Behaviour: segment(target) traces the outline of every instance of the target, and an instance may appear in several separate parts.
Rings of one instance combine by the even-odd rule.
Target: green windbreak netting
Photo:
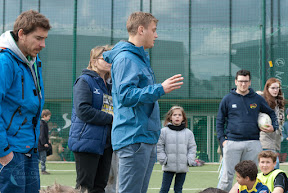
[[[188,117],[189,127],[194,132],[198,148],[198,157],[208,162],[219,162],[218,145],[216,134],[216,119],[219,103],[224,95],[234,86],[235,73],[241,69],[251,70],[252,76],[252,89],[261,90],[267,79],[271,77],[278,77],[282,82],[285,95],[288,87],[287,77],[288,68],[286,68],[288,31],[287,19],[288,0],[179,0],[175,1],[169,0],[63,0],[0,0],[0,28],[1,32],[12,29],[16,17],[23,11],[31,9],[37,10],[49,18],[53,28],[49,33],[45,49],[39,54],[42,60],[46,102],[44,106],[52,111],[52,117],[49,123],[50,137],[54,145],[54,157],[49,159],[73,161],[73,155],[66,146],[71,122],[72,94],[73,81],[80,75],[82,69],[87,67],[89,59],[90,49],[98,45],[115,44],[120,40],[129,38],[126,31],[126,21],[129,15],[135,11],[151,12],[159,21],[157,28],[158,36],[155,47],[149,50],[152,66],[158,83],[175,74],[181,73],[184,77],[184,84],[181,89],[165,95],[159,100],[162,120],[164,115],[172,105],[183,105]]]

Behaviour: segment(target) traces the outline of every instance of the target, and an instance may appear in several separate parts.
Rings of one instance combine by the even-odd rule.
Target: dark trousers
[[[105,189],[108,180],[111,163],[112,153],[113,151],[111,147],[105,149],[103,155],[89,153],[75,152],[74,152],[76,167],[77,178],[76,179],[76,188],[79,189],[79,188],[88,190],[89,193],[105,193]]]
[[[173,179],[174,175],[176,175],[174,185],[174,192],[177,193],[182,193],[183,185],[186,177],[186,173],[180,173],[170,172],[164,171],[163,174],[162,185],[160,191],[160,193],[168,193],[171,185],[171,183]]]

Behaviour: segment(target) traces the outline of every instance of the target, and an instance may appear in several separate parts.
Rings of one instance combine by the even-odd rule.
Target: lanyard
[[[36,62],[33,63],[35,64],[33,64],[36,78],[38,90],[40,94],[41,90],[40,88],[39,81],[38,72]]]

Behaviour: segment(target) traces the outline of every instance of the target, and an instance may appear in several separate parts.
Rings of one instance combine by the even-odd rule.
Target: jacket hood
[[[83,69],[82,71],[82,75],[85,75],[86,74],[93,77],[100,77],[97,72],[96,72],[92,70],[87,69]]]
[[[98,73],[92,70],[87,69],[83,69],[82,71],[82,75],[86,75],[85,74],[90,76],[93,77],[97,77],[101,78],[98,74]],[[110,78],[106,80],[106,83],[111,84],[112,84],[112,82],[111,78]]]
[[[249,93],[244,96],[250,97],[254,97],[252,96],[256,95],[256,92],[251,88],[249,88]],[[240,94],[236,92],[236,88],[232,88],[230,92],[231,93],[235,95],[240,95]]]
[[[13,32],[11,31],[7,31],[1,35],[0,38],[0,47],[7,48],[9,49],[25,63],[26,63],[30,65],[34,64],[36,57],[32,57],[32,58],[29,62],[28,60],[23,54],[21,50],[20,50],[11,34]]]
[[[118,54],[122,53],[120,52],[128,51],[134,54],[138,55],[138,57],[142,59],[146,64],[148,62],[144,61],[147,59],[148,53],[147,51],[146,53],[143,46],[139,47],[137,47],[131,43],[127,41],[122,40],[114,46],[112,50],[104,52],[103,54],[103,58],[104,58],[106,62],[111,63],[113,63]],[[147,57],[144,57],[145,56]]]

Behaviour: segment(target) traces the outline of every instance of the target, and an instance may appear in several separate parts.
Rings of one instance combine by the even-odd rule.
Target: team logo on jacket
[[[257,106],[257,104],[255,103],[251,104],[250,103],[250,108],[253,109],[255,109]]]
[[[94,88],[94,92],[92,93],[96,94],[100,94],[99,89]]]
[[[232,108],[237,108],[237,104],[232,104]]]

